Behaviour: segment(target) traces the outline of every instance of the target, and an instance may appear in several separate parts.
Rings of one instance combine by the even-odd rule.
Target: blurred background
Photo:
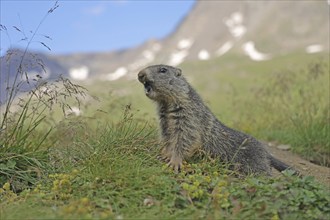
[[[60,73],[76,80],[98,79],[112,81],[123,77],[127,77],[141,68],[152,63],[163,63],[176,66],[186,61],[215,59],[230,54],[244,55],[255,62],[270,60],[274,58],[298,51],[302,53],[311,54],[329,51],[329,1],[325,0],[309,1],[162,1],[136,1],[116,0],[109,1],[1,1],[1,55],[5,56],[8,51],[16,50],[16,54],[20,54],[28,46],[29,51],[40,56],[47,67],[47,77]],[[37,72],[42,70],[31,66],[31,71]],[[2,71],[6,71],[6,64],[1,64]],[[53,12],[48,9],[56,8]],[[41,22],[39,29],[35,32]]]

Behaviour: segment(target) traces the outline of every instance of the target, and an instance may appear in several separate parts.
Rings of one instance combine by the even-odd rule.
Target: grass
[[[43,174],[43,172],[49,168],[48,159],[49,159],[48,150],[51,145],[47,139],[53,127],[48,125],[41,128],[47,120],[46,114],[53,110],[53,107],[58,106],[63,110],[70,107],[67,102],[72,99],[79,103],[80,96],[85,94],[83,88],[70,82],[69,80],[61,77],[55,82],[47,82],[42,79],[42,73],[35,76],[35,79],[31,79],[28,75],[29,67],[37,67],[45,72],[47,71],[42,61],[38,57],[33,55],[34,59],[29,66],[25,64],[25,59],[27,59],[29,46],[33,42],[40,27],[50,13],[51,14],[58,7],[58,3],[56,2],[45,15],[34,31],[29,33],[31,36],[29,39],[24,31],[15,26],[13,28],[20,33],[23,37],[22,41],[27,41],[26,46],[24,51],[21,55],[13,54],[15,51],[8,52],[6,56],[2,57],[2,64],[7,65],[8,72],[1,72],[0,80],[2,85],[5,85],[6,89],[1,91],[0,100],[0,185],[11,182],[11,189],[15,192],[19,192],[36,184]],[[11,65],[14,61],[18,62],[14,75],[11,71]],[[6,26],[1,25],[1,30],[8,34]],[[23,90],[28,87],[32,90],[27,93]],[[39,42],[48,49],[50,49],[45,43]],[[17,55],[17,59],[11,57]]]
[[[329,166],[330,164],[329,119],[329,96],[324,94],[329,94],[329,63],[322,62],[310,63],[305,69],[299,69],[295,71],[290,71],[286,70],[276,73],[274,78],[268,83],[267,87],[262,88],[255,92],[254,97],[261,103],[249,107],[247,112],[255,111],[260,112],[272,112],[276,108],[276,115],[268,115],[264,114],[259,120],[264,121],[265,124],[260,124],[256,131],[269,140],[276,140],[283,143],[288,143],[293,146],[293,150],[308,159],[319,164]],[[256,124],[251,113],[247,113],[247,123]]]
[[[87,140],[81,136],[77,138],[68,146],[61,146],[61,138],[52,153],[56,169],[46,175],[33,187],[17,194],[12,191],[8,182],[0,190],[1,206],[0,211],[2,219],[40,218],[55,219],[119,219],[153,219],[157,217],[165,219],[185,218],[190,219],[217,219],[221,218],[270,219],[299,219],[303,218],[314,219],[326,219],[330,213],[328,191],[311,177],[298,178],[288,173],[276,178],[269,178],[250,176],[243,178],[238,178],[223,167],[216,161],[201,157],[186,163],[182,172],[178,174],[174,173],[156,159],[157,151],[157,133],[153,127],[138,120],[126,113],[118,123],[106,125],[102,125],[90,134]]]

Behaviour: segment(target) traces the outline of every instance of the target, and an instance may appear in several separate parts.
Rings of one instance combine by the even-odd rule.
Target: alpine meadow
[[[117,52],[67,55],[52,55],[31,51],[32,42],[39,42],[51,54],[51,47],[46,43],[50,36],[41,34],[39,30],[54,13],[60,13],[62,6],[56,1],[31,33],[26,33],[20,25],[11,28],[1,23],[1,34],[9,34],[9,29],[14,29],[16,34],[23,37],[24,49],[10,49],[1,57],[0,96],[0,219],[216,219],[330,219],[330,155],[329,48],[311,53],[305,51],[308,43],[329,38],[329,32],[316,34],[313,22],[324,21],[324,9],[318,11],[318,2],[299,3],[288,0],[293,13],[284,12],[267,25],[271,17],[285,6],[276,1],[245,2],[239,1],[221,3],[198,1],[172,34],[164,39],[151,41],[137,47]],[[271,154],[299,171],[299,176],[288,170],[279,173],[273,169],[272,176],[258,175],[244,175],[230,168],[230,165],[199,151],[181,166],[181,172],[175,172],[158,158],[161,149],[159,124],[155,104],[146,97],[143,87],[138,81],[138,72],[146,66],[160,63],[172,65],[182,70],[187,80],[195,89],[216,117],[227,125],[255,137],[263,143]],[[288,22],[287,17],[302,15],[314,16],[307,25],[307,18],[302,17],[306,38],[298,39],[298,34],[289,32],[299,19]],[[73,76],[71,70],[83,64],[90,70],[88,80]],[[254,43],[270,53],[259,53],[259,59],[249,49]],[[218,30],[213,15],[218,13],[224,15]],[[210,35],[205,36],[203,28],[208,28]],[[284,32],[289,36],[283,40]]]

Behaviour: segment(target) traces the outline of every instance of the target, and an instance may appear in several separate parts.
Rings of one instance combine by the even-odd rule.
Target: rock
[[[286,150],[284,151],[290,150],[291,146],[289,145],[278,145],[277,148],[281,150]]]
[[[270,142],[269,142],[266,144],[270,147],[274,147],[275,146],[274,143]]]
[[[153,206],[155,203],[153,199],[151,198],[148,198],[144,199],[144,200],[143,204],[148,207]]]

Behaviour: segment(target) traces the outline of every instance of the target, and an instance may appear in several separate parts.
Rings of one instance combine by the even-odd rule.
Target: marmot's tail
[[[270,160],[271,166],[275,168],[276,170],[280,171],[280,172],[288,169],[294,171],[295,176],[296,175],[299,175],[299,172],[298,172],[285,163],[277,159],[271,155],[269,156]]]
[[[270,156],[270,160],[271,166],[275,168],[276,170],[280,171],[280,172],[285,170],[291,167],[288,166],[288,165],[272,156]]]
[[[276,169],[277,170],[281,172],[285,170],[290,170],[294,172],[293,175],[301,176],[301,173],[300,173],[296,170],[291,167],[285,163],[281,161],[278,159],[277,159],[271,155],[269,155],[270,163],[270,165]]]

